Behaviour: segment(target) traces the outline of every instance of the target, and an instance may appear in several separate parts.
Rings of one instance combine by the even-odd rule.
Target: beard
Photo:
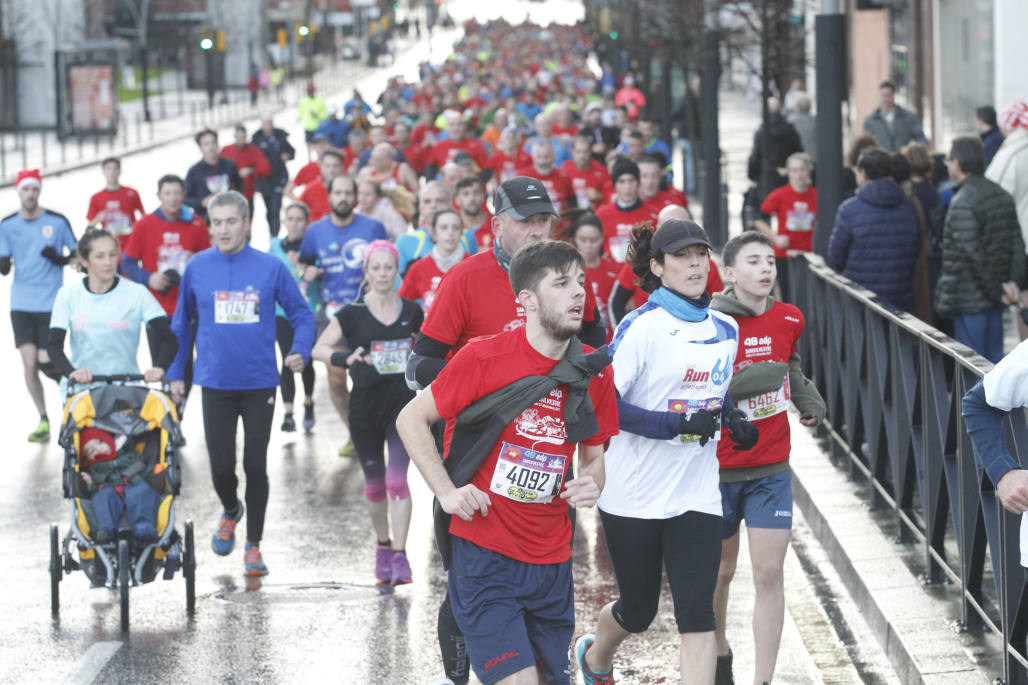
[[[582,321],[576,321],[569,322],[565,321],[562,313],[544,305],[540,305],[540,327],[554,340],[563,342],[569,340],[581,331]]]
[[[341,220],[345,220],[350,218],[354,212],[354,206],[346,203],[339,203],[331,208],[333,216]]]

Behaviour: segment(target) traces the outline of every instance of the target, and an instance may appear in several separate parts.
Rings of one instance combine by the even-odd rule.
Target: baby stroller
[[[161,569],[166,580],[173,579],[176,570],[181,569],[186,582],[187,613],[192,616],[195,605],[195,568],[193,521],[185,521],[184,538],[176,532],[174,499],[179,492],[181,478],[178,448],[183,442],[174,405],[165,393],[142,384],[142,375],[94,376],[92,388],[77,388],[69,379],[59,441],[64,450],[63,475],[63,496],[70,501],[70,528],[61,542],[57,524],[52,524],[50,530],[51,607],[54,618],[59,615],[59,584],[63,575],[76,570],[83,570],[94,587],[104,586],[120,590],[121,630],[127,632],[129,624],[129,587],[154,581]],[[136,452],[131,459],[135,472],[157,491],[156,540],[134,547],[132,529],[123,512],[114,539],[99,542],[93,532],[99,530],[89,491],[80,471],[80,431],[89,426],[126,438],[116,453]],[[78,559],[71,553],[74,542]]]

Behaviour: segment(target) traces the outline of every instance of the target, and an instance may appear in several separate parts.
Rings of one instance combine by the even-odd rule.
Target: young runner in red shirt
[[[123,253],[135,220],[145,214],[138,192],[134,189],[120,184],[121,163],[119,158],[111,157],[102,161],[101,165],[106,183],[105,188],[91,196],[86,219],[90,226],[104,228],[117,237],[119,244],[119,250]]]
[[[618,433],[616,397],[606,349],[593,352],[577,340],[585,307],[585,284],[582,257],[567,243],[541,240],[520,250],[510,263],[510,285],[526,315],[525,326],[471,342],[457,353],[431,386],[408,404],[397,419],[397,428],[412,459],[438,499],[443,515],[437,517],[437,538],[449,572],[449,596],[457,623],[464,633],[472,668],[481,682],[494,683],[539,672],[546,682],[568,682],[570,644],[574,629],[574,595],[571,554],[572,525],[568,507],[594,506],[603,484],[603,442]],[[448,437],[444,446],[445,461],[440,458],[430,427],[441,418],[446,419]],[[569,466],[578,443],[580,473],[569,481]],[[593,411],[576,412],[572,407],[588,396]],[[476,587],[475,577],[489,576],[489,584]],[[534,383],[529,378],[550,376]]]
[[[598,207],[602,203],[603,195],[603,190],[610,177],[606,167],[592,157],[590,139],[583,136],[577,136],[573,139],[571,147],[572,159],[564,162],[560,168],[561,172],[570,180],[578,208],[585,209]]]
[[[344,163],[343,154],[332,148],[325,150],[319,159],[320,176],[306,185],[298,200],[308,206],[312,223],[319,220],[329,214],[331,210],[328,194],[328,188],[332,180],[343,173]]]
[[[633,227],[638,223],[649,222],[651,226],[656,226],[658,211],[644,204],[639,197],[639,180],[640,174],[638,165],[629,159],[622,157],[615,162],[612,168],[611,177],[615,190],[615,200],[600,207],[596,212],[603,224],[605,240],[605,253],[611,256],[616,262],[622,263],[626,261],[628,245],[631,239]]]
[[[806,153],[795,153],[786,160],[788,184],[780,187],[768,194],[761,206],[763,213],[776,216],[777,232],[773,231],[768,223],[759,219],[753,223],[755,228],[771,238],[775,245],[775,255],[778,260],[779,283],[782,293],[787,289],[787,270],[785,261],[788,257],[787,250],[811,251],[817,211],[816,189],[811,185],[812,162]]]
[[[408,268],[397,294],[406,299],[420,302],[423,312],[427,315],[435,298],[439,286],[445,274],[454,266],[468,256],[461,243],[462,231],[460,213],[450,208],[446,208],[433,214],[430,218],[435,244],[430,254],[417,260]]]
[[[570,235],[572,242],[584,259],[586,276],[595,296],[600,315],[606,329],[606,337],[609,344],[613,333],[613,328],[608,313],[608,305],[611,294],[617,281],[620,265],[602,253],[603,245],[602,223],[594,214],[588,213],[580,216],[572,228]]]
[[[728,287],[713,298],[712,307],[732,316],[739,326],[739,345],[729,392],[736,405],[760,431],[755,448],[741,452],[730,437],[723,437],[718,446],[724,530],[720,568],[714,597],[716,642],[718,647],[717,682],[731,682],[732,653],[725,633],[728,594],[738,555],[740,522],[746,520],[752,566],[761,569],[762,582],[756,584],[753,624],[756,660],[754,681],[771,683],[784,620],[783,565],[791,534],[793,501],[789,465],[790,448],[789,401],[799,409],[802,425],[815,426],[825,414],[825,404],[813,384],[803,375],[795,346],[804,329],[804,317],[798,308],[770,297],[775,284],[776,266],[772,242],[765,234],[750,230],[730,240],[722,251]]]
[[[515,330],[524,326],[527,313],[511,288],[508,271],[512,253],[518,252],[523,246],[541,241],[551,235],[556,213],[541,183],[531,177],[515,176],[502,184],[495,193],[493,225],[494,237],[492,250],[474,255],[455,266],[442,281],[407,367],[407,382],[414,389],[426,388],[446,365],[448,360],[473,338]],[[447,598],[440,607],[439,626],[442,657],[447,674],[455,682],[467,682],[467,660],[464,654],[463,637],[455,621]],[[589,288],[586,293],[584,320],[579,337],[584,343],[597,347],[603,344],[605,333]]]

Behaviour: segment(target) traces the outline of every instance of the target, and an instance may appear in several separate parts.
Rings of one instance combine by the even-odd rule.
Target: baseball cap
[[[673,254],[693,245],[701,244],[711,250],[712,246],[705,231],[701,226],[692,221],[680,219],[669,219],[657,230],[652,239],[651,246],[654,251],[658,251],[668,254]]]
[[[557,213],[541,181],[527,176],[515,176],[502,183],[497,189],[494,198],[495,215],[507,212],[516,220],[524,220],[533,215],[546,213],[557,217]]]

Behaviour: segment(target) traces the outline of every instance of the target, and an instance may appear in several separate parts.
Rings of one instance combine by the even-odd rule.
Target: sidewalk
[[[207,109],[207,90],[165,91],[160,95],[151,95],[149,106],[153,121],[143,122],[141,100],[121,103],[118,108],[122,121],[117,136],[111,137],[71,138],[61,144],[54,131],[0,132],[0,188],[12,186],[19,168],[40,168],[44,176],[62,173],[92,165],[109,156],[124,156],[154,148],[191,135],[202,126],[217,129],[243,121],[253,124],[265,112],[277,115],[294,111],[307,79],[300,75],[283,85],[283,101],[278,101],[273,91],[260,99],[255,107],[251,105],[248,91],[231,91],[226,94],[222,91],[215,92],[215,107]],[[372,68],[359,61],[341,61],[329,64],[315,73],[313,78],[319,94],[326,99],[339,96],[362,81],[368,84],[364,98],[373,103],[381,91],[382,79],[370,81],[369,76],[397,73],[402,63],[414,56],[425,60],[430,52],[427,39],[417,40],[404,36],[399,38],[396,65]],[[433,47],[448,52],[456,31],[435,31],[432,40]],[[183,113],[158,119],[163,111]],[[150,83],[156,86],[159,79],[154,77]]]

